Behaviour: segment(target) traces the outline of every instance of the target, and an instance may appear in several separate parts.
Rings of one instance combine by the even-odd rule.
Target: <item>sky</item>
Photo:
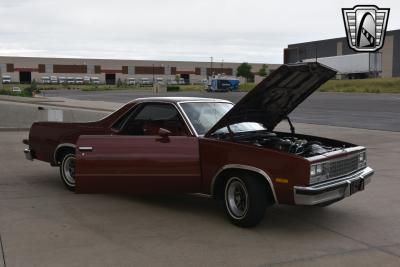
[[[336,1],[318,0],[283,0],[277,1],[261,0],[114,0],[0,0],[0,55],[7,56],[74,57],[124,59],[210,61],[211,55],[216,63],[222,60],[227,62],[278,63],[283,62],[283,50],[288,44],[346,36],[340,8],[350,8],[357,4],[374,4],[380,7],[391,8],[388,30],[400,29],[400,1],[367,1],[340,0]]]

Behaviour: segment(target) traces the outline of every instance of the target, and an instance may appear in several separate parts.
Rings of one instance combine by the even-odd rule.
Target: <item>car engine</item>
[[[235,135],[233,138],[234,141],[241,143],[245,143],[252,144],[259,147],[263,147],[277,150],[298,155],[304,157],[310,157],[327,153],[333,151],[341,149],[341,147],[334,147],[325,145],[319,141],[308,140],[300,138],[293,136],[278,136],[277,134],[269,132],[265,132],[254,135]]]

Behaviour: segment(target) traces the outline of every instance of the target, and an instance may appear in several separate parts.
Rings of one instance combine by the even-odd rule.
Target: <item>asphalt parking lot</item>
[[[346,93],[317,92],[313,94],[292,113],[291,117],[294,122],[329,125],[390,131],[400,131],[400,96],[396,94]],[[125,103],[137,98],[153,96],[185,96],[206,97],[227,99],[235,103],[245,95],[245,92],[214,93],[200,92],[187,92],[156,94],[148,92],[129,90],[97,91],[91,92],[76,90],[51,90],[44,93],[47,97],[61,97],[69,99],[99,101],[105,101]]]
[[[27,132],[0,132],[0,170],[0,235],[1,239],[0,266],[199,266],[400,266],[400,180],[398,176],[400,157],[400,133],[393,132],[346,128],[320,125],[298,124],[297,131],[354,142],[367,147],[369,164],[376,172],[372,182],[364,191],[329,207],[324,208],[306,207],[275,206],[267,210],[264,221],[258,227],[251,229],[241,229],[230,224],[221,210],[213,200],[190,195],[147,197],[137,197],[129,195],[80,195],[69,192],[63,186],[58,175],[58,170],[42,162],[25,160],[22,151],[24,146],[20,141],[27,136]]]

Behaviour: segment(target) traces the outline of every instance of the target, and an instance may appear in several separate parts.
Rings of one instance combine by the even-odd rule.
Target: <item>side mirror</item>
[[[162,137],[163,138],[169,138],[167,137],[171,135],[171,132],[168,130],[163,128],[159,128],[158,133],[158,135]]]

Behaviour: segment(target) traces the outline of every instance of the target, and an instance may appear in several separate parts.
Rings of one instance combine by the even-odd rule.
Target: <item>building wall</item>
[[[175,79],[175,75],[186,73],[190,75],[190,82],[194,82],[202,79],[207,78],[207,73],[211,73],[211,66],[210,62],[161,61],[131,60],[92,59],[62,58],[46,58],[24,57],[0,57],[0,65],[2,74],[11,76],[12,82],[19,82],[19,75],[20,71],[30,71],[33,79],[40,81],[43,76],[72,77],[86,77],[84,76],[98,77],[101,82],[105,83],[105,74],[110,73],[115,73],[117,79],[124,80],[128,78],[153,78],[153,69],[155,78],[160,77],[167,79]],[[223,62],[223,67],[220,62],[213,62],[213,72],[217,74],[222,71],[228,74],[236,75],[236,70],[240,63]],[[252,71],[256,72],[261,68],[263,64],[253,63],[249,63],[253,66]],[[270,70],[276,69],[281,64],[267,64]],[[7,66],[13,66],[14,71],[7,71]]]
[[[327,57],[341,55],[348,55],[357,53],[348,46],[347,37],[343,37],[341,38],[337,38],[317,41],[294,44],[290,44],[284,51],[284,63],[293,63],[307,59],[318,57]],[[387,31],[385,41],[383,48],[379,51],[382,52],[383,61],[382,66],[383,69],[382,76],[387,77],[400,77],[400,30],[396,30],[392,31]]]

